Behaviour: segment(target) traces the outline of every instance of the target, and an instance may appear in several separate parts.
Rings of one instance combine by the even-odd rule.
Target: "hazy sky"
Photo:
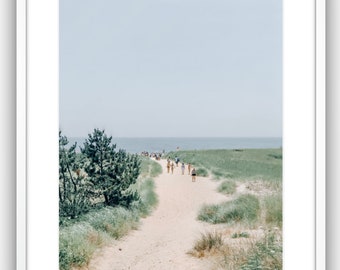
[[[281,137],[282,133],[282,5],[280,0],[97,0],[60,0],[60,128],[67,137],[86,136],[96,128],[105,129],[107,134],[117,137],[183,137],[192,136],[205,137],[270,136]]]

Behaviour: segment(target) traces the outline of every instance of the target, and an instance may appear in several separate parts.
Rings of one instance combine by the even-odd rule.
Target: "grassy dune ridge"
[[[166,155],[172,158],[178,156],[181,161],[192,164],[199,169],[203,169],[208,171],[210,175],[217,179],[224,178],[224,179],[253,180],[257,179],[271,181],[277,181],[281,182],[282,178],[282,149],[235,149],[231,150],[204,150],[182,151],[171,152]]]
[[[64,270],[68,270],[74,267],[81,267],[87,265],[91,257],[95,250],[125,235],[131,230],[138,228],[140,218],[150,214],[157,204],[158,200],[154,188],[155,188],[153,178],[160,174],[162,170],[161,166],[157,163],[147,158],[141,157],[142,161],[141,166],[141,173],[139,178],[135,185],[130,188],[137,190],[140,196],[141,200],[129,209],[122,207],[105,207],[91,211],[75,220],[64,221],[59,228],[59,269]]]
[[[214,258],[218,269],[226,269],[230,270],[243,269],[282,269],[282,149],[236,149],[232,150],[202,150],[169,152],[169,158],[179,157],[181,161],[192,164],[199,171],[198,175],[203,177],[208,175],[217,181],[221,181],[218,191],[226,195],[226,201],[219,204],[203,205],[197,216],[198,220],[214,224],[225,224],[225,227],[218,232],[208,232],[198,239],[189,254],[200,258],[206,256]]]

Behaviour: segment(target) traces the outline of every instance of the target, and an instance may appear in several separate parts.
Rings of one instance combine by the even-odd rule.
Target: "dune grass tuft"
[[[206,232],[208,233],[203,233],[201,234],[201,238],[196,241],[193,248],[189,253],[190,254],[197,257],[204,257],[206,253],[215,252],[219,250],[219,249],[223,244],[222,234],[221,233],[213,232]]]
[[[204,205],[199,212],[198,219],[204,221],[215,224],[218,223],[227,223],[245,221],[250,222],[256,220],[258,216],[260,208],[259,200],[256,196],[249,194],[245,194],[238,197],[238,198],[232,201],[223,202],[223,203],[215,205]]]
[[[282,270],[282,235],[267,229],[262,236],[255,238],[246,233],[241,233],[231,237],[231,240],[226,239],[223,241],[221,233],[205,233],[196,241],[192,250],[188,253],[193,256],[200,258],[206,256],[214,256],[215,263],[218,269],[237,270],[252,270],[259,269]],[[241,238],[246,238],[242,240],[235,238]]]
[[[281,235],[274,234],[273,232],[267,231],[264,236],[258,239],[252,239],[242,244],[237,245],[233,245],[229,243],[225,243],[220,249],[219,269],[236,270],[252,270],[259,269],[282,270],[282,239]]]
[[[222,182],[218,188],[218,191],[224,194],[230,195],[234,193],[235,193],[236,189],[236,183],[234,181],[230,180],[226,180]]]
[[[197,176],[206,177],[210,176],[209,175],[208,171],[206,169],[202,168],[201,169],[200,167],[196,169]]]
[[[276,226],[282,227],[282,193],[276,193],[276,194],[268,196],[264,198],[265,212],[265,219],[266,223],[273,224],[278,225]]]
[[[141,156],[140,155],[141,163],[141,177],[144,178],[149,177],[153,178],[158,176],[158,175],[162,173],[162,168],[160,164],[147,157]]]
[[[96,231],[101,231],[106,233],[115,239],[119,239],[126,234],[131,230],[137,228],[139,223],[139,215],[138,211],[134,210],[132,211],[122,207],[106,207],[99,210],[100,211],[93,212],[87,215],[87,220],[88,224],[92,226]]]
[[[82,222],[65,228],[60,229],[59,234],[59,269],[64,270],[69,270],[73,266],[82,266],[87,265],[93,253],[97,248],[102,246],[106,244],[110,241],[110,237],[106,233],[99,231],[97,231],[87,223]]]
[[[153,180],[149,178],[143,181],[142,182],[139,189],[140,201],[137,207],[143,217],[151,213],[151,212],[157,204],[158,202],[157,194],[155,192],[155,185]]]
[[[276,234],[272,232],[267,232],[263,238],[256,242],[252,249],[249,250],[247,254],[247,258],[245,263],[241,265],[240,269],[244,270],[263,269],[282,270],[282,238]]]

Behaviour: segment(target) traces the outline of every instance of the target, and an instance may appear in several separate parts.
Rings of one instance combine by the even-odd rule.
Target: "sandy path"
[[[162,165],[163,172],[159,177],[155,179],[156,189],[159,199],[159,203],[157,209],[149,216],[142,220],[142,224],[138,230],[130,232],[127,236],[112,245],[101,250],[96,255],[91,261],[88,267],[89,270],[117,270],[136,269],[140,270],[157,269],[207,269],[207,262],[190,256],[186,254],[193,246],[195,240],[212,225],[207,224],[196,220],[197,214],[202,204],[220,202],[227,198],[215,191],[218,184],[206,178],[197,177],[196,182],[192,182],[186,170],[185,175],[181,175],[181,171],[180,166],[175,168],[173,175],[167,173],[165,165],[166,161],[162,160],[158,162]]]

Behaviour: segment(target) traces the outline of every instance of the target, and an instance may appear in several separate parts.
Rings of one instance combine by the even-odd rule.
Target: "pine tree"
[[[81,214],[85,213],[89,210],[91,205],[88,194],[89,190],[89,184],[86,180],[85,175],[81,171],[81,164],[77,159],[77,155],[75,150],[77,145],[76,143],[71,146],[67,149],[68,141],[67,136],[62,136],[61,131],[59,131],[59,215],[66,217],[75,218]]]
[[[93,192],[96,197],[103,197],[106,205],[116,206],[117,205],[129,206],[134,201],[139,200],[139,197],[137,193],[130,190],[130,186],[136,182],[140,172],[140,162],[137,156],[128,154],[123,150],[115,151],[116,145],[111,143],[113,137],[108,137],[103,130],[94,129],[93,134],[89,134],[81,151],[88,160],[84,168],[88,176],[89,180],[93,185]]]

